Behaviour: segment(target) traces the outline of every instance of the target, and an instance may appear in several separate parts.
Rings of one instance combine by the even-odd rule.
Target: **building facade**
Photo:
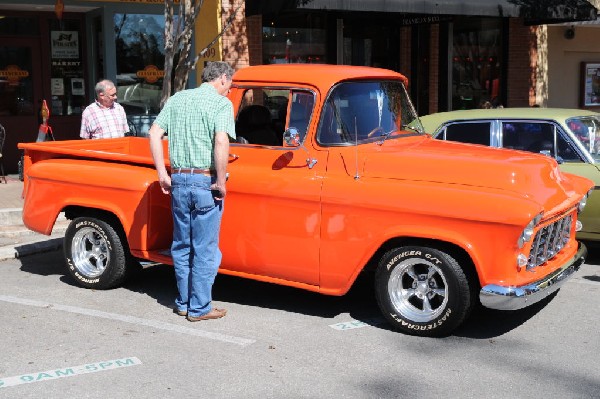
[[[600,97],[592,94],[600,84],[600,72],[596,73],[596,63],[600,64],[600,45],[597,40],[597,21],[577,22],[596,19],[596,10],[588,1],[578,0],[576,9],[560,9],[551,16],[531,7],[542,2],[523,0],[481,0],[440,2],[396,0],[362,2],[331,0],[205,0],[194,30],[194,53],[198,54],[208,46],[191,73],[188,86],[198,86],[204,62],[212,60],[226,60],[238,69],[251,65],[292,62],[366,65],[399,71],[410,79],[410,91],[419,115],[455,109],[480,107],[484,102],[511,107],[531,105],[593,108]],[[81,112],[94,98],[94,84],[106,77],[117,84],[119,99],[137,133],[146,133],[160,106],[164,59],[164,0],[0,0],[0,122],[8,132],[3,151],[4,168],[9,173],[16,172],[18,157],[17,143],[36,141],[41,120],[40,112],[43,101],[48,105],[53,136],[58,140],[78,138]],[[571,29],[576,33],[572,38],[565,32]]]

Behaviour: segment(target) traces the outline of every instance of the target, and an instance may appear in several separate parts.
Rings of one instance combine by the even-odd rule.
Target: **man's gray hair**
[[[231,80],[234,73],[234,69],[227,63],[222,61],[217,61],[213,62],[208,62],[203,71],[202,76],[202,82],[211,82],[225,74],[227,79]]]
[[[115,85],[112,81],[107,79],[104,79],[100,81],[95,85],[95,89],[96,97],[100,97],[98,96],[102,93],[105,93],[107,89],[109,89],[113,87],[115,87]]]

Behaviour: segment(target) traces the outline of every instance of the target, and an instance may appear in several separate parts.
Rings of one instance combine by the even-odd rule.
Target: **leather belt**
[[[208,176],[213,176],[215,171],[207,168],[203,169],[204,168],[176,168],[172,170],[172,173],[191,174],[200,174]]]

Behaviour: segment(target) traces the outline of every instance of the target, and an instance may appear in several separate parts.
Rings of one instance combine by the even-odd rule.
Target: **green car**
[[[500,108],[498,109],[482,109],[442,112],[421,117],[421,121],[425,131],[437,139],[454,141],[540,153],[555,158],[563,171],[586,177],[595,182],[594,190],[588,199],[586,208],[580,216],[583,226],[576,236],[584,240],[600,240],[600,193],[597,192],[600,187],[600,113],[577,109],[539,108]]]

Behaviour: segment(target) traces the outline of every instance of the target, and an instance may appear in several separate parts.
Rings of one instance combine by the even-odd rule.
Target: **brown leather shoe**
[[[203,320],[218,319],[223,317],[227,314],[227,310],[225,309],[213,308],[210,312],[204,315],[198,316],[187,316],[187,320],[191,322],[199,321]]]
[[[174,307],[173,312],[180,316],[187,316],[187,310],[180,310],[176,308],[175,309]]]

